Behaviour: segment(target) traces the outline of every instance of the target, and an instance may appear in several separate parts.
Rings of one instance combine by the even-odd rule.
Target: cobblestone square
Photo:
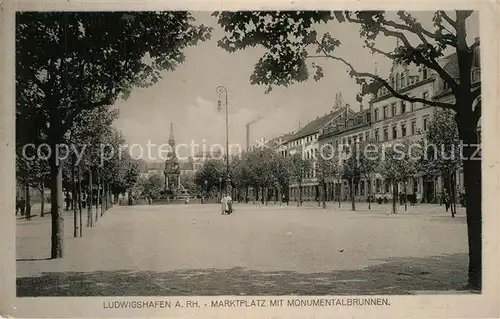
[[[234,215],[221,216],[219,205],[165,205],[116,207],[106,212],[93,228],[85,228],[83,238],[72,238],[72,216],[68,211],[65,220],[65,253],[63,258],[50,260],[50,216],[17,221],[17,296],[98,296],[271,295],[336,295],[381,294],[459,293],[467,279],[467,244],[465,214],[460,210],[454,219],[438,205],[417,205],[396,215],[388,214],[391,205],[374,205],[370,211],[365,203],[357,203],[357,211],[351,211],[349,203],[344,203],[340,209],[336,203],[329,203],[327,209],[320,208],[314,203],[307,203],[300,208],[292,203],[288,206],[236,204]]]

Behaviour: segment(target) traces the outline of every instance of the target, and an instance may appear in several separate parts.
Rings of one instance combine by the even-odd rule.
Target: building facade
[[[328,144],[336,151],[342,150],[344,145],[352,145],[357,141],[370,140],[383,144],[392,144],[405,140],[417,142],[423,138],[435,113],[438,108],[422,103],[404,101],[394,96],[383,86],[372,96],[368,109],[361,106],[359,112],[354,112],[347,107],[340,108],[312,121],[294,134],[288,136],[275,150],[282,156],[289,156],[299,152],[307,159],[315,159],[323,145]],[[389,84],[397,91],[409,96],[455,104],[455,97],[437,73],[424,67],[415,67],[393,64],[388,77]],[[428,176],[425,172],[410,177],[398,187],[399,191],[416,195],[417,202],[434,203],[439,201],[439,193],[445,188],[442,176]],[[371,193],[375,198],[381,197],[392,198],[392,186],[380,173],[374,173],[370,180],[361,179],[354,196],[358,200],[366,200]],[[347,182],[339,175],[326,177],[327,200],[346,200],[351,193]],[[319,182],[314,168],[302,183],[304,200],[317,200]],[[477,37],[471,75],[472,90],[480,90],[479,38]],[[444,70],[454,78],[458,79],[459,70],[456,54],[452,54],[440,59],[439,63]],[[464,187],[462,171],[456,171],[457,190],[463,193]],[[292,180],[289,194],[291,200],[298,199],[298,185]],[[481,126],[480,120],[476,130],[480,139]],[[481,95],[474,104],[479,108],[481,104]]]
[[[422,103],[412,103],[396,98],[385,88],[381,88],[370,102],[372,113],[372,132],[374,141],[384,144],[393,144],[404,140],[417,141],[423,138],[427,130],[436,108]],[[437,75],[433,72],[424,67],[416,69],[394,64],[389,75],[389,81],[392,87],[400,93],[413,97],[418,97],[429,100],[435,95],[436,88],[435,86]],[[436,178],[430,178],[422,175],[412,177],[405,183],[399,184],[399,190],[403,192],[405,186],[407,194],[415,194],[418,201],[431,202],[435,201],[438,186]],[[379,173],[375,173],[371,191],[377,197],[392,197],[392,185],[383,178]]]
[[[307,173],[301,185],[302,191],[302,200],[316,200],[319,195],[319,182],[316,175],[316,158],[318,154],[320,144],[318,139],[322,129],[330,123],[345,116],[346,108],[344,107],[340,107],[310,122],[302,128],[297,131],[293,136],[289,136],[286,141],[279,150],[283,154],[286,156],[291,156],[297,153],[301,154],[303,158],[312,161],[312,170]],[[291,180],[289,188],[289,198],[292,200],[298,200],[299,196],[299,185],[295,180]]]
[[[361,104],[359,113],[352,111],[348,106],[343,116],[332,121],[322,129],[319,138],[320,149],[331,149],[334,151],[333,160],[338,162],[340,166],[342,162],[341,154],[345,152],[346,147],[353,147],[356,141],[368,141],[371,137],[371,113],[369,109],[365,109]],[[327,201],[333,201],[346,200],[351,192],[347,180],[343,179],[340,173],[338,175],[325,177],[326,189],[326,197]],[[355,197],[359,200],[367,194],[367,189],[368,185],[363,177],[355,190]]]

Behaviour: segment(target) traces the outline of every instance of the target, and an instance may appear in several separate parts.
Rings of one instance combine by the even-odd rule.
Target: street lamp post
[[[341,207],[342,195],[342,188],[343,184],[342,186],[341,174],[339,173],[337,177],[338,181],[339,189],[338,200],[338,204],[339,208]]]
[[[219,195],[222,200],[222,177],[219,177]]]
[[[218,94],[218,108],[220,111],[222,102],[221,100],[221,96],[224,92],[225,98],[225,118],[226,138],[226,191],[229,192],[229,188],[231,184],[231,182],[229,172],[229,152],[228,133],[229,135],[228,128],[228,91],[226,87],[221,85],[219,86],[218,86],[216,90]]]
[[[208,181],[206,180],[204,180],[205,190],[205,197],[208,197]],[[203,202],[203,196],[202,198],[202,204]]]
[[[355,143],[356,151],[356,158],[355,169],[354,173],[352,177],[352,183],[351,188],[352,195],[351,193],[352,199],[352,210],[355,211],[355,200],[356,190],[358,186],[356,183],[356,176],[359,172],[360,168],[359,158],[360,160],[360,153],[359,146],[360,142],[359,137],[356,137]]]

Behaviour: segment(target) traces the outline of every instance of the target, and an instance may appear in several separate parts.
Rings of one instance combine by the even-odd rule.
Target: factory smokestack
[[[248,152],[250,149],[250,126],[256,123],[262,119],[263,117],[262,115],[258,116],[258,117],[251,121],[246,124],[246,148]]]

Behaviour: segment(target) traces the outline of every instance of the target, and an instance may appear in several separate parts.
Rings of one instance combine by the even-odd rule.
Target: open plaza
[[[467,275],[467,234],[464,208],[459,208],[455,219],[442,206],[428,204],[408,207],[406,213],[402,205],[399,214],[390,214],[391,204],[373,204],[371,211],[365,203],[357,203],[357,211],[352,211],[349,204],[328,203],[326,209],[318,208],[316,203],[306,203],[301,208],[294,205],[255,205],[251,204],[234,204],[234,214],[221,216],[219,204],[156,205],[140,206],[116,206],[105,213],[92,228],[84,228],[84,238],[72,238],[72,212],[65,212],[65,242],[64,259],[50,259],[50,215],[44,217],[34,216],[30,221],[18,217],[16,229],[17,279],[17,296],[140,296],[251,295],[336,295],[446,293],[456,293],[463,290]]]

